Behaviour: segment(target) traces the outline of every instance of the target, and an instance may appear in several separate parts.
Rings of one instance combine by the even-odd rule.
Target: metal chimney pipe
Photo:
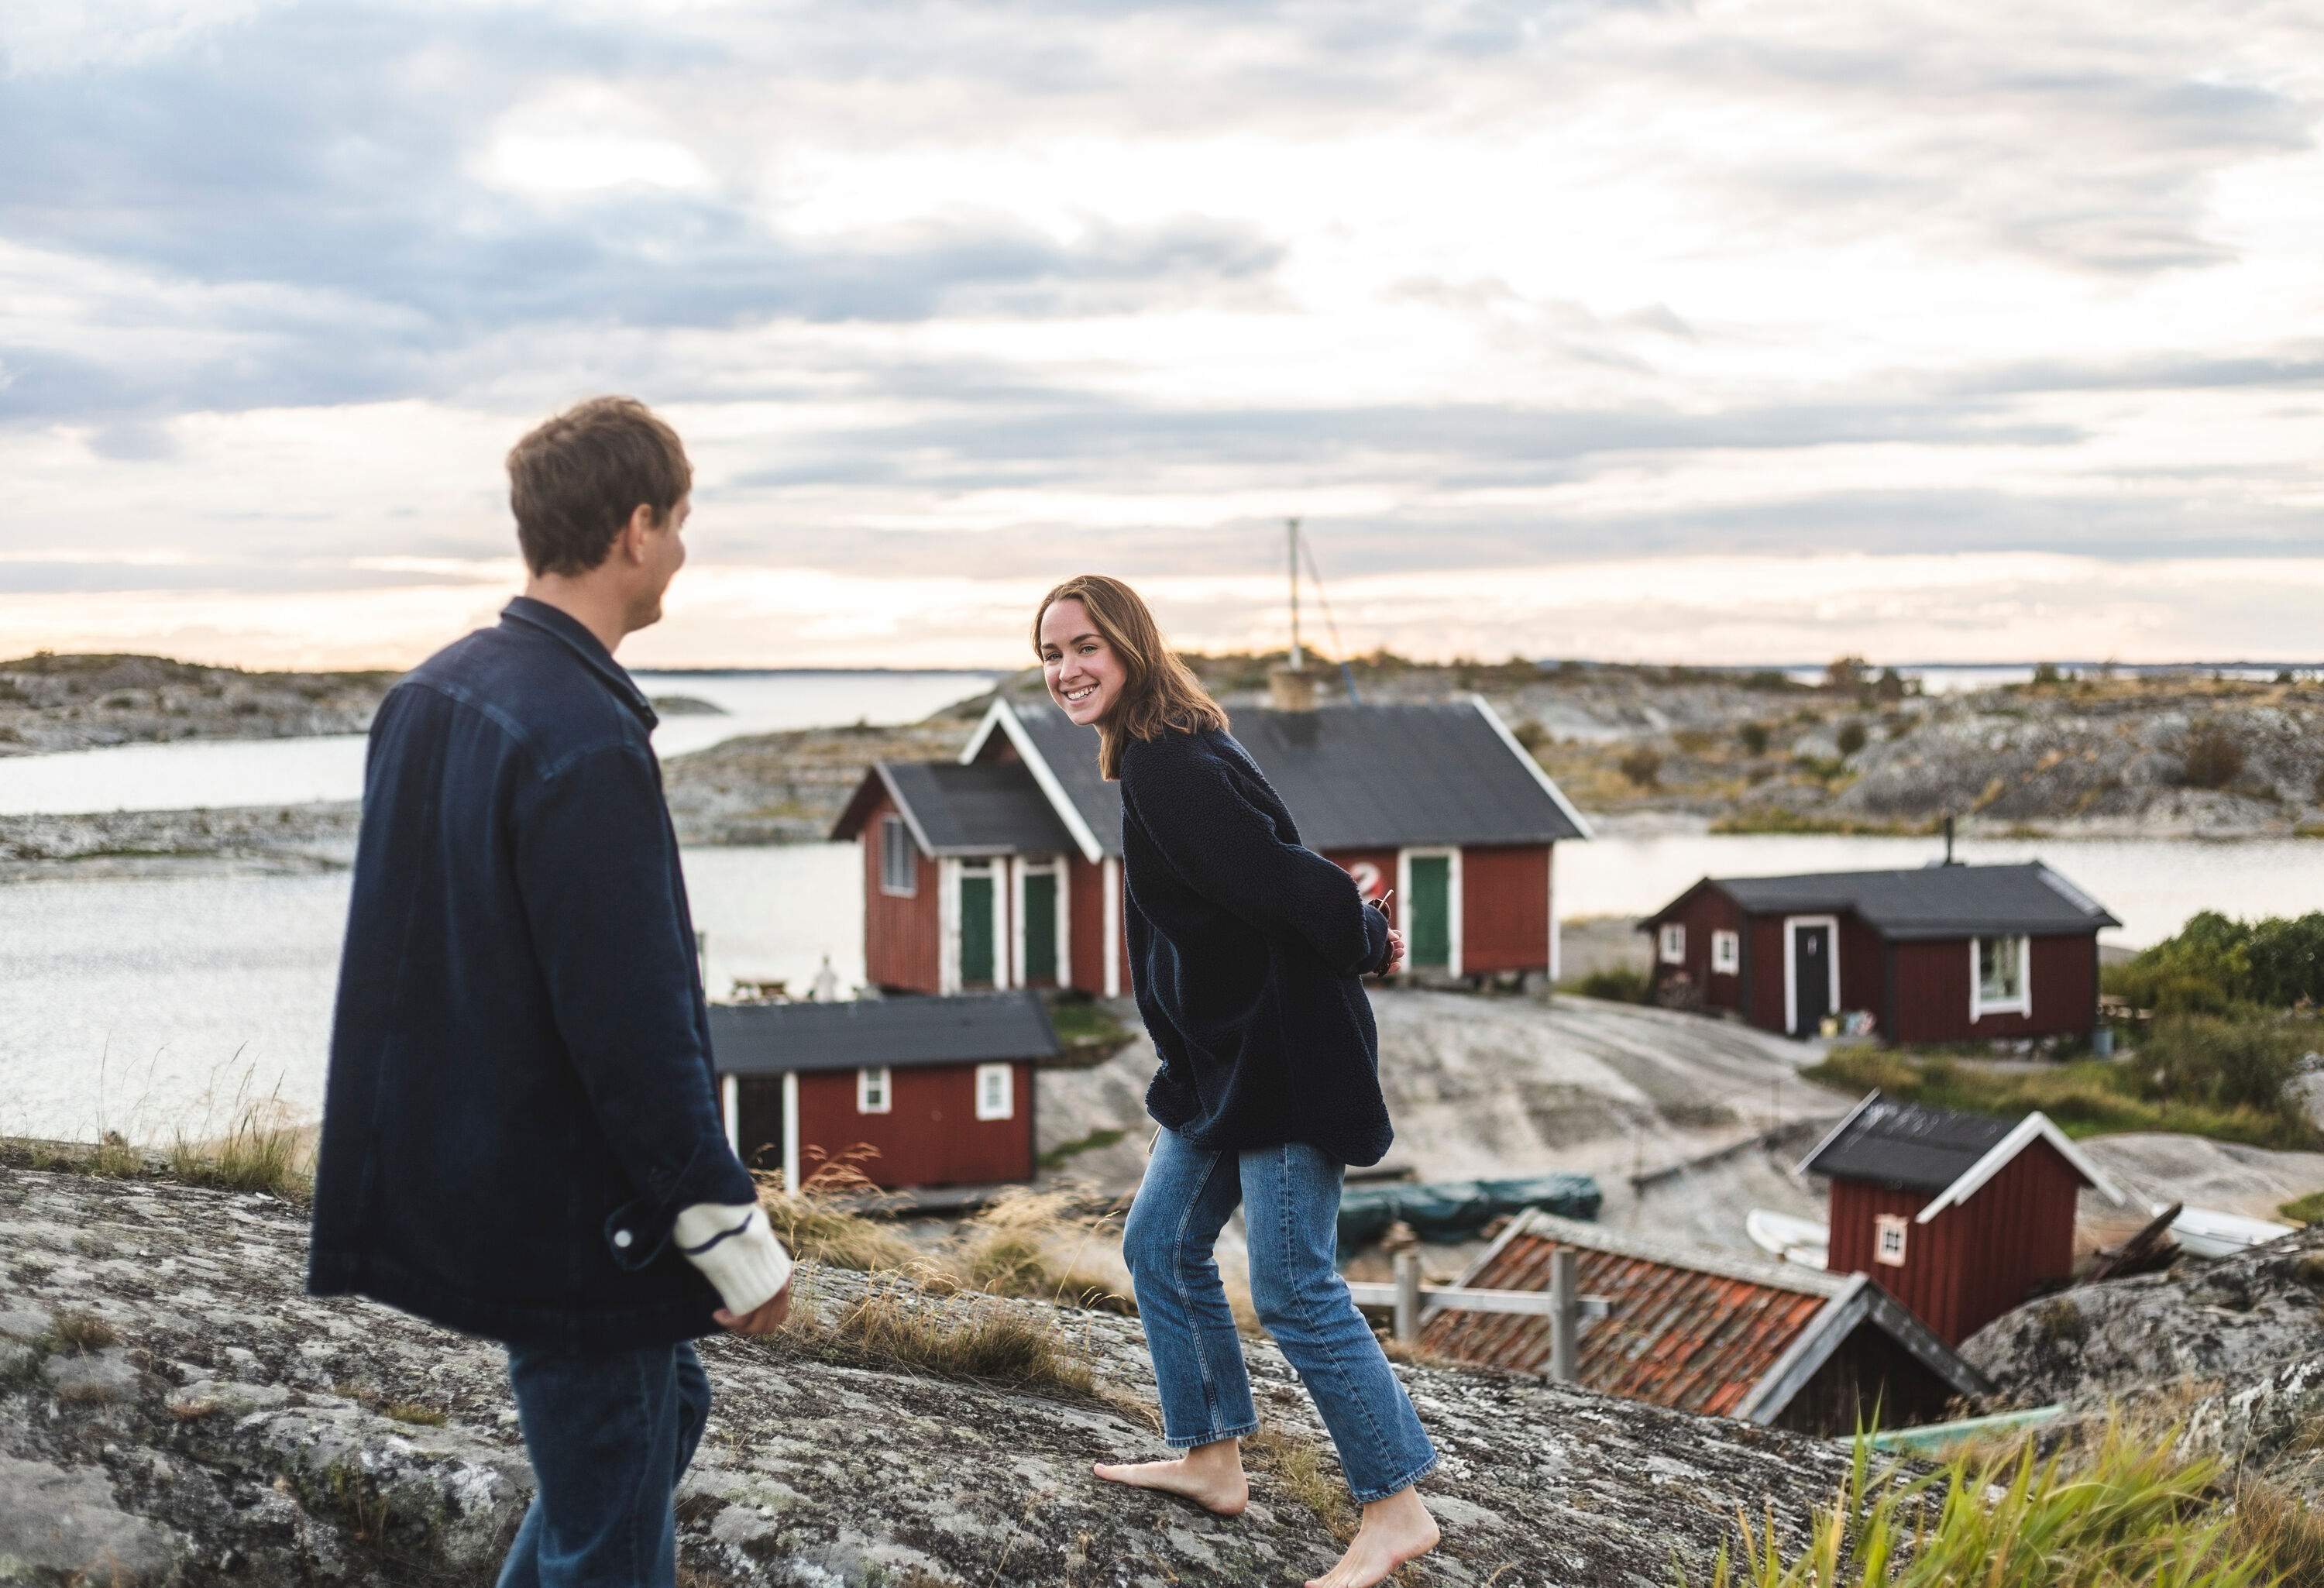
[[[1949,866],[1956,863],[1954,856],[1954,817],[1949,813],[1943,818],[1944,854],[1944,864]]]

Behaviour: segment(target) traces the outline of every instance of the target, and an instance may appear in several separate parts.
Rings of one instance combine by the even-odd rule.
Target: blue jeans
[[[498,1588],[674,1588],[676,1567],[674,1492],[702,1435],[711,1399],[709,1384],[691,1343],[609,1352],[509,1345],[509,1371],[537,1490],[498,1577]]]
[[[1259,1316],[1317,1405],[1356,1500],[1366,1504],[1406,1488],[1434,1469],[1438,1457],[1375,1337],[1354,1306],[1335,1265],[1336,1223],[1344,1168],[1314,1148],[1294,1143],[1230,1153],[1197,1150],[1167,1128],[1162,1129],[1125,1227],[1124,1248],[1156,1375],[1167,1444],[1184,1448],[1250,1435],[1259,1425],[1238,1334],[1213,1253],[1217,1236],[1240,1203],[1246,1210],[1251,1295]]]

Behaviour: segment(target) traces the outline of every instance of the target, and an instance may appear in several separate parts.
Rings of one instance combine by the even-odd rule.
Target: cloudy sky
[[[0,13],[0,649],[139,649],[254,664],[407,664],[492,611],[518,581],[500,457],[539,416],[599,390],[634,392],[673,418],[696,460],[693,553],[663,624],[623,648],[632,663],[1016,663],[1029,602],[1056,576],[1089,568],[1139,579],[1185,644],[1280,643],[1282,516],[1302,515],[1349,649],[1692,660],[2324,658],[2324,10],[2309,0],[1302,0],[488,5],[46,0]]]

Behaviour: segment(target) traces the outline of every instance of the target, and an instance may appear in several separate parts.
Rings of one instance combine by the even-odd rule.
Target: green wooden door
[[[1407,954],[1410,964],[1416,967],[1449,968],[1451,955],[1450,909],[1450,860],[1449,856],[1414,856],[1408,861],[1410,894],[1406,919]]]
[[[994,879],[989,874],[964,873],[959,885],[959,902],[961,923],[961,981],[965,986],[990,986],[995,983],[995,944],[993,928]]]
[[[1057,983],[1056,899],[1058,879],[1055,873],[1027,872],[1023,888],[1025,962],[1024,974],[1027,983],[1036,984]]]

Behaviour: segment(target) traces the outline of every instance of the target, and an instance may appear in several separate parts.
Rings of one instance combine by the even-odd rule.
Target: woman
[[[1120,580],[1080,575],[1052,590],[1038,612],[1033,634],[1051,697],[1074,723],[1099,728],[1101,772],[1121,785],[1125,910],[1134,992],[1162,1062],[1146,1100],[1160,1128],[1124,1236],[1170,1445],[1185,1452],[1175,1461],[1095,1467],[1102,1479],[1180,1494],[1228,1517],[1248,1503],[1239,1440],[1258,1426],[1239,1337],[1213,1255],[1216,1237],[1239,1204],[1246,1210],[1251,1292],[1259,1315],[1316,1402],[1364,1519],[1343,1559],[1309,1588],[1367,1588],[1438,1543],[1438,1529],[1413,1485],[1436,1466],[1436,1454],[1333,1265],[1343,1166],[1377,1163],[1392,1137],[1377,1078],[1376,1033],[1360,976],[1395,969],[1404,944],[1340,867],[1301,845],[1290,815],[1229,729],[1225,714],[1164,644],[1146,604]]]

